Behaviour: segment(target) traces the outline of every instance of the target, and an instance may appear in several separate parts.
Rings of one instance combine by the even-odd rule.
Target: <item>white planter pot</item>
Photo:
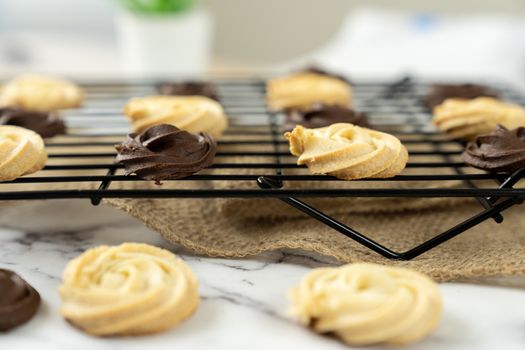
[[[212,48],[212,17],[204,8],[197,8],[183,13],[170,15],[140,15],[124,11],[119,14],[116,21],[118,41],[123,67],[128,74],[135,76],[152,77],[181,76],[193,77],[205,74],[207,70]]]

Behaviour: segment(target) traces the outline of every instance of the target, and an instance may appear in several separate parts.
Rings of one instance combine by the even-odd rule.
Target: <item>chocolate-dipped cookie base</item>
[[[215,100],[219,101],[218,94],[216,88],[212,84],[208,83],[193,81],[184,82],[178,83],[167,82],[159,83],[156,87],[160,94],[165,95],[195,96],[193,95],[205,96]]]
[[[365,114],[343,106],[337,105],[316,104],[311,108],[305,111],[293,110],[288,112],[284,126],[285,130],[292,130],[297,125],[301,125],[307,128],[317,128],[327,126],[336,123],[349,123],[364,127],[370,127]]]
[[[0,125],[10,125],[17,126],[32,130],[39,134],[42,138],[47,138],[66,133],[66,127],[64,122],[55,113],[49,112],[44,112],[28,111],[11,107],[7,107],[5,108],[0,108]]]
[[[160,180],[171,179],[178,179],[186,177],[211,165],[217,150],[217,145],[213,138],[205,133],[194,134],[181,130],[174,126],[165,124],[161,124],[152,127],[139,134],[134,133],[129,135],[126,141],[115,146],[118,153],[116,160],[125,166],[126,175],[135,173],[138,177],[148,180],[153,180],[160,184]]]
[[[349,84],[351,84],[351,80],[343,75],[328,71],[324,69],[314,65],[315,66],[310,66],[303,69],[299,72],[310,73],[312,73],[334,78],[341,80]]]
[[[513,130],[509,130],[499,124],[492,133],[476,137],[474,141],[468,144],[462,156],[464,161],[473,167],[493,172],[512,172],[525,167],[525,127],[521,127]]]
[[[430,91],[423,100],[425,106],[431,109],[444,102],[447,98],[452,98],[473,99],[481,96],[498,98],[499,94],[494,90],[489,87],[483,85],[473,84],[432,84]]]
[[[31,319],[36,312],[40,304],[40,295],[35,289],[13,271],[0,269],[0,331],[7,331],[20,325]]]

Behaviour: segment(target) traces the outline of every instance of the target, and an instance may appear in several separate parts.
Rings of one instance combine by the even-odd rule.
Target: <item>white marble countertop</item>
[[[236,260],[214,259],[195,256],[179,247],[171,245],[137,221],[111,207],[92,207],[85,201],[60,201],[13,203],[0,205],[0,267],[14,270],[34,286],[41,294],[43,302],[36,316],[28,323],[0,336],[0,349],[99,349],[208,349],[314,349],[349,349],[335,339],[317,335],[295,323],[287,314],[286,290],[300,280],[310,268],[335,264],[331,260],[298,252],[275,252],[249,259]],[[128,241],[144,242],[168,248],[183,258],[199,277],[202,302],[195,314],[177,328],[158,335],[128,338],[97,338],[86,335],[71,326],[60,317],[58,310],[60,302],[57,289],[62,271],[68,261],[88,248],[102,244],[119,244]],[[444,311],[442,321],[436,332],[425,340],[408,349],[525,349],[525,289],[453,283],[441,284],[444,300]]]

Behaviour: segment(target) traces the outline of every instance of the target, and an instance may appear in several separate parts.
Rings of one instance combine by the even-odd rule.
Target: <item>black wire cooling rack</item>
[[[82,84],[87,97],[84,107],[62,113],[70,129],[67,135],[47,140],[46,145],[49,155],[48,165],[39,173],[0,184],[0,200],[34,200],[68,198],[89,198],[95,206],[104,198],[245,198],[275,198],[284,202],[387,258],[409,260],[490,218],[501,224],[503,211],[517,204],[521,204],[525,198],[525,189],[513,188],[525,175],[525,168],[511,174],[474,172],[459,159],[464,145],[436,132],[430,122],[431,115],[421,102],[428,87],[425,83],[406,78],[392,83],[379,82],[353,83],[355,108],[367,114],[374,128],[394,134],[408,147],[411,157],[406,169],[419,169],[418,174],[402,174],[390,179],[365,179],[357,181],[376,182],[374,188],[326,188],[329,181],[342,181],[328,176],[311,175],[306,171],[302,174],[287,174],[286,169],[301,169],[287,150],[287,143],[282,136],[282,115],[270,112],[265,105],[265,81],[244,79],[228,80],[212,80],[218,89],[221,101],[230,119],[230,126],[219,144],[219,150],[211,172],[204,171],[184,179],[171,181],[192,181],[203,184],[202,188],[182,189],[153,188],[135,189],[112,189],[111,182],[144,181],[134,176],[122,176],[122,166],[114,163],[115,152],[112,145],[122,141],[129,130],[128,122],[121,112],[123,104],[131,97],[155,94],[155,82],[111,82]],[[299,199],[310,197],[405,197],[409,198],[464,197],[475,198],[480,204],[480,211],[466,220],[407,251],[395,252]],[[524,96],[505,86],[497,86],[506,100],[525,104]],[[431,188],[389,187],[386,182],[417,182],[435,183]],[[285,182],[315,181],[318,185],[314,188],[286,188]],[[203,185],[211,181],[227,181],[234,185],[226,189],[212,188]],[[449,180],[460,180],[464,184],[459,189],[439,185]],[[250,181],[257,185],[252,188],[235,188],[235,182]],[[490,182],[491,186],[477,187],[476,181]],[[231,157],[241,158],[243,162],[226,162]],[[96,184],[92,189],[85,189],[81,184]],[[260,162],[260,156],[271,161]],[[436,169],[451,171],[444,174]]]

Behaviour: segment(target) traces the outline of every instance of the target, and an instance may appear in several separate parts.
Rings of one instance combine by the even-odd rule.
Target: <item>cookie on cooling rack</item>
[[[388,178],[399,174],[405,167],[408,160],[408,151],[398,138],[389,134],[345,123],[337,123],[324,128],[308,129],[298,125],[290,132],[284,133],[290,144],[290,152],[294,155],[299,157],[297,161],[297,165],[306,165],[313,174],[328,174],[346,180],[366,178]]]
[[[228,120],[221,105],[216,101],[204,96],[153,96],[133,98],[127,102],[124,108],[124,113],[131,120],[134,131],[141,132],[152,126],[160,124],[170,124],[175,126],[180,129],[193,133],[205,132],[217,139],[220,137],[228,125]]]
[[[352,90],[351,86],[347,81],[335,76],[326,74],[317,70],[309,70],[295,73],[288,76],[272,79],[267,82],[267,103],[272,110],[289,110],[296,109],[303,110],[308,109],[317,103],[350,107],[352,103]]]
[[[43,139],[36,133],[30,130],[16,126],[4,125],[0,125],[0,181],[10,181],[16,179],[21,176],[39,171],[43,168],[47,160],[47,154],[45,148]]]
[[[461,99],[448,99],[443,103],[434,108],[434,114],[433,123],[441,130],[452,136],[453,138],[470,140],[478,135],[491,132],[499,124],[511,129],[525,125],[525,108],[515,104],[504,102],[494,98],[486,97],[479,97],[471,100]]]
[[[163,95],[188,96],[204,96],[210,98],[214,100],[219,101],[218,93],[214,85],[210,83],[205,82],[193,81],[187,81],[185,82],[163,82],[156,85],[158,92]]]
[[[118,153],[116,160],[125,166],[126,175],[134,174],[144,179],[159,182],[166,179],[180,179],[191,175],[211,165],[214,159],[217,149],[217,143],[207,133],[194,134],[181,130],[172,125],[162,124],[152,127],[139,134],[130,134],[125,142],[115,146]]]
[[[451,98],[472,99],[479,97],[488,97],[499,98],[499,93],[491,88],[487,86],[476,84],[432,84],[428,93],[424,98],[423,102],[427,107],[431,109],[442,103],[447,99]]]
[[[498,125],[495,130],[488,134],[478,136],[471,142],[467,146],[462,156],[464,161],[473,167],[492,172],[512,172],[525,167],[525,127],[520,127],[513,130],[509,130],[503,126]]]
[[[330,105],[317,103],[307,110],[292,110],[287,112],[284,126],[284,130],[292,130],[295,126],[300,125],[307,128],[317,128],[327,126],[336,123],[350,123],[358,126],[369,127],[370,125],[365,114],[357,111],[351,108],[339,105]]]
[[[176,326],[194,312],[200,301],[198,293],[198,282],[194,274],[185,263],[169,251],[145,244],[125,243],[118,246],[102,246],[90,249],[68,263],[63,274],[63,281],[60,287],[60,294],[62,301],[60,312],[70,323],[87,333],[99,336],[122,335],[136,335],[157,333]]]
[[[0,125],[10,125],[17,126],[32,130],[39,134],[42,138],[49,138],[61,134],[65,134],[66,128],[64,121],[54,112],[46,112],[28,111],[17,108],[9,107],[4,108],[0,108]]]
[[[413,270],[365,263],[358,263],[335,268],[317,268],[308,273],[300,284],[290,290],[289,295],[292,304],[291,313],[303,324],[320,333],[333,333],[351,346],[361,346],[377,344],[394,345],[407,345],[421,340],[433,331],[438,326],[441,316],[442,300],[438,285],[428,277]]]
[[[28,75],[30,74],[16,77],[3,86],[0,92],[0,106],[5,106],[18,107],[27,110],[44,112],[77,107],[82,103],[84,98],[82,90],[76,85],[66,80],[54,77],[39,75]]]

